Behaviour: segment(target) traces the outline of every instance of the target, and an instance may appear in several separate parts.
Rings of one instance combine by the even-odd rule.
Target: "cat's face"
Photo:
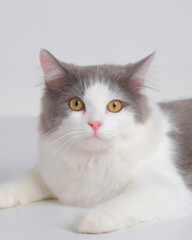
[[[72,65],[61,63],[45,50],[42,50],[40,56],[43,70],[45,74],[46,87],[42,103],[42,109],[40,125],[41,134],[54,134],[56,138],[60,138],[63,142],[63,147],[75,146],[92,151],[106,148],[115,141],[120,139],[124,140],[131,139],[140,125],[146,121],[150,113],[150,111],[146,97],[141,94],[144,81],[144,75],[151,59],[151,56],[137,63],[124,66],[120,66],[110,65],[79,67]]]
[[[125,96],[119,92],[112,91],[107,84],[97,81],[87,88],[82,96],[74,95],[71,99],[67,99],[68,107],[66,103],[66,110],[67,114],[63,115],[63,119],[59,125],[58,129],[69,135],[74,143],[81,147],[90,149],[99,149],[104,148],[110,144],[110,143],[118,138],[124,138],[128,134],[132,134],[131,131],[133,131],[135,123],[134,113]]]

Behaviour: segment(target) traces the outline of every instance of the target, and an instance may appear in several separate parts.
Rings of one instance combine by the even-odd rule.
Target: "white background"
[[[42,75],[39,64],[39,51],[42,47],[46,48],[62,61],[71,62],[82,65],[85,64],[94,64],[111,63],[124,64],[132,61],[136,61],[156,50],[157,52],[155,63],[155,73],[148,84],[160,91],[149,91],[148,95],[156,100],[172,99],[192,96],[192,0],[163,0],[159,1],[149,0],[51,0],[16,0],[0,0],[0,116],[37,116],[40,110],[40,106],[39,102],[42,90],[42,86],[37,86],[43,82]]]
[[[160,91],[148,91],[149,96],[157,101],[186,97],[192,97],[192,0],[187,0],[75,0],[0,0],[0,115],[5,117],[0,119],[0,181],[3,181],[21,173],[34,165],[37,160],[37,133],[36,129],[37,121],[36,117],[40,111],[40,101],[43,80],[39,62],[39,49],[45,47],[61,60],[82,65],[87,64],[93,64],[112,63],[123,64],[133,61],[137,61],[157,49],[154,67],[156,74],[152,70],[148,84]],[[55,239],[59,240],[78,239],[102,239],[161,240],[190,240],[192,235],[191,229],[192,214],[179,218],[173,219],[169,221],[143,225],[139,227],[104,235],[84,235],[73,232],[71,226],[81,209],[63,206],[58,203],[44,201],[12,209],[0,209],[0,235],[3,240],[13,240]],[[33,116],[33,118],[16,118],[20,116]]]

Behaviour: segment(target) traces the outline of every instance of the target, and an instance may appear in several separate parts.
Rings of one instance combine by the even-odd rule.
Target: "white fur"
[[[175,147],[172,141],[168,138],[167,134],[173,126],[164,114],[156,104],[150,104],[152,114],[145,124],[137,123],[134,119],[134,111],[130,108],[128,111],[123,109],[117,113],[111,113],[106,108],[107,104],[114,99],[118,99],[123,101],[124,96],[119,96],[119,92],[111,92],[108,87],[100,82],[96,82],[86,90],[83,101],[86,107],[86,111],[73,112],[64,120],[55,133],[39,136],[40,143],[39,158],[39,162],[37,168],[39,175],[38,180],[39,184],[32,184],[23,180],[24,186],[23,192],[19,192],[16,184],[11,183],[7,189],[0,188],[0,207],[6,207],[15,206],[18,201],[22,204],[32,201],[43,199],[51,196],[50,192],[63,203],[67,205],[73,205],[87,207],[94,206],[89,210],[85,211],[83,215],[79,217],[75,224],[76,230],[80,232],[91,233],[111,232],[122,228],[133,226],[141,222],[152,221],[160,219],[168,218],[188,212],[192,206],[192,195],[185,185],[176,168],[173,162],[173,155]],[[100,121],[104,124],[98,129],[98,137],[93,137],[93,131],[87,123],[89,121]],[[9,201],[5,194],[14,195],[20,193],[16,200]],[[34,196],[23,201],[17,199],[30,194],[30,190]],[[40,190],[39,183],[42,187],[42,182],[44,182],[49,190]],[[36,177],[33,182],[38,182]],[[35,187],[39,191],[34,191]]]

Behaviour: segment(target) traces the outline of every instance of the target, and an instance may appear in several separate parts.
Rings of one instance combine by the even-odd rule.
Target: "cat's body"
[[[80,216],[75,226],[79,232],[94,233],[108,232],[135,225],[140,222],[152,221],[177,216],[192,210],[192,100],[186,100],[168,103],[155,104],[149,101],[142,92],[146,70],[151,63],[152,55],[137,63],[124,66],[107,65],[90,67],[79,67],[58,62],[52,55],[43,50],[41,54],[41,61],[47,86],[44,93],[42,111],[40,119],[39,148],[39,162],[34,170],[15,182],[0,188],[0,207],[9,207],[51,197],[57,198],[66,205],[93,207]]]

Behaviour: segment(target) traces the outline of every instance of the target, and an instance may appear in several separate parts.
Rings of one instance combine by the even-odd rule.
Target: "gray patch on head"
[[[127,84],[131,79],[132,74],[136,71],[139,66],[132,64],[124,66],[118,65],[111,65],[89,66],[78,66],[71,64],[61,63],[63,67],[67,73],[67,80],[65,79],[66,84],[58,89],[49,89],[46,85],[42,99],[42,111],[40,117],[40,121],[39,128],[40,132],[44,134],[52,132],[56,130],[61,123],[63,119],[69,115],[71,110],[69,108],[68,104],[70,99],[74,97],[82,98],[87,87],[94,83],[94,81],[99,81],[103,82],[113,91],[120,90],[126,97],[124,104],[125,109],[131,107],[134,111],[136,121],[140,123],[144,123],[148,118],[150,114],[150,110],[147,98],[142,94],[134,91],[134,89]]]

